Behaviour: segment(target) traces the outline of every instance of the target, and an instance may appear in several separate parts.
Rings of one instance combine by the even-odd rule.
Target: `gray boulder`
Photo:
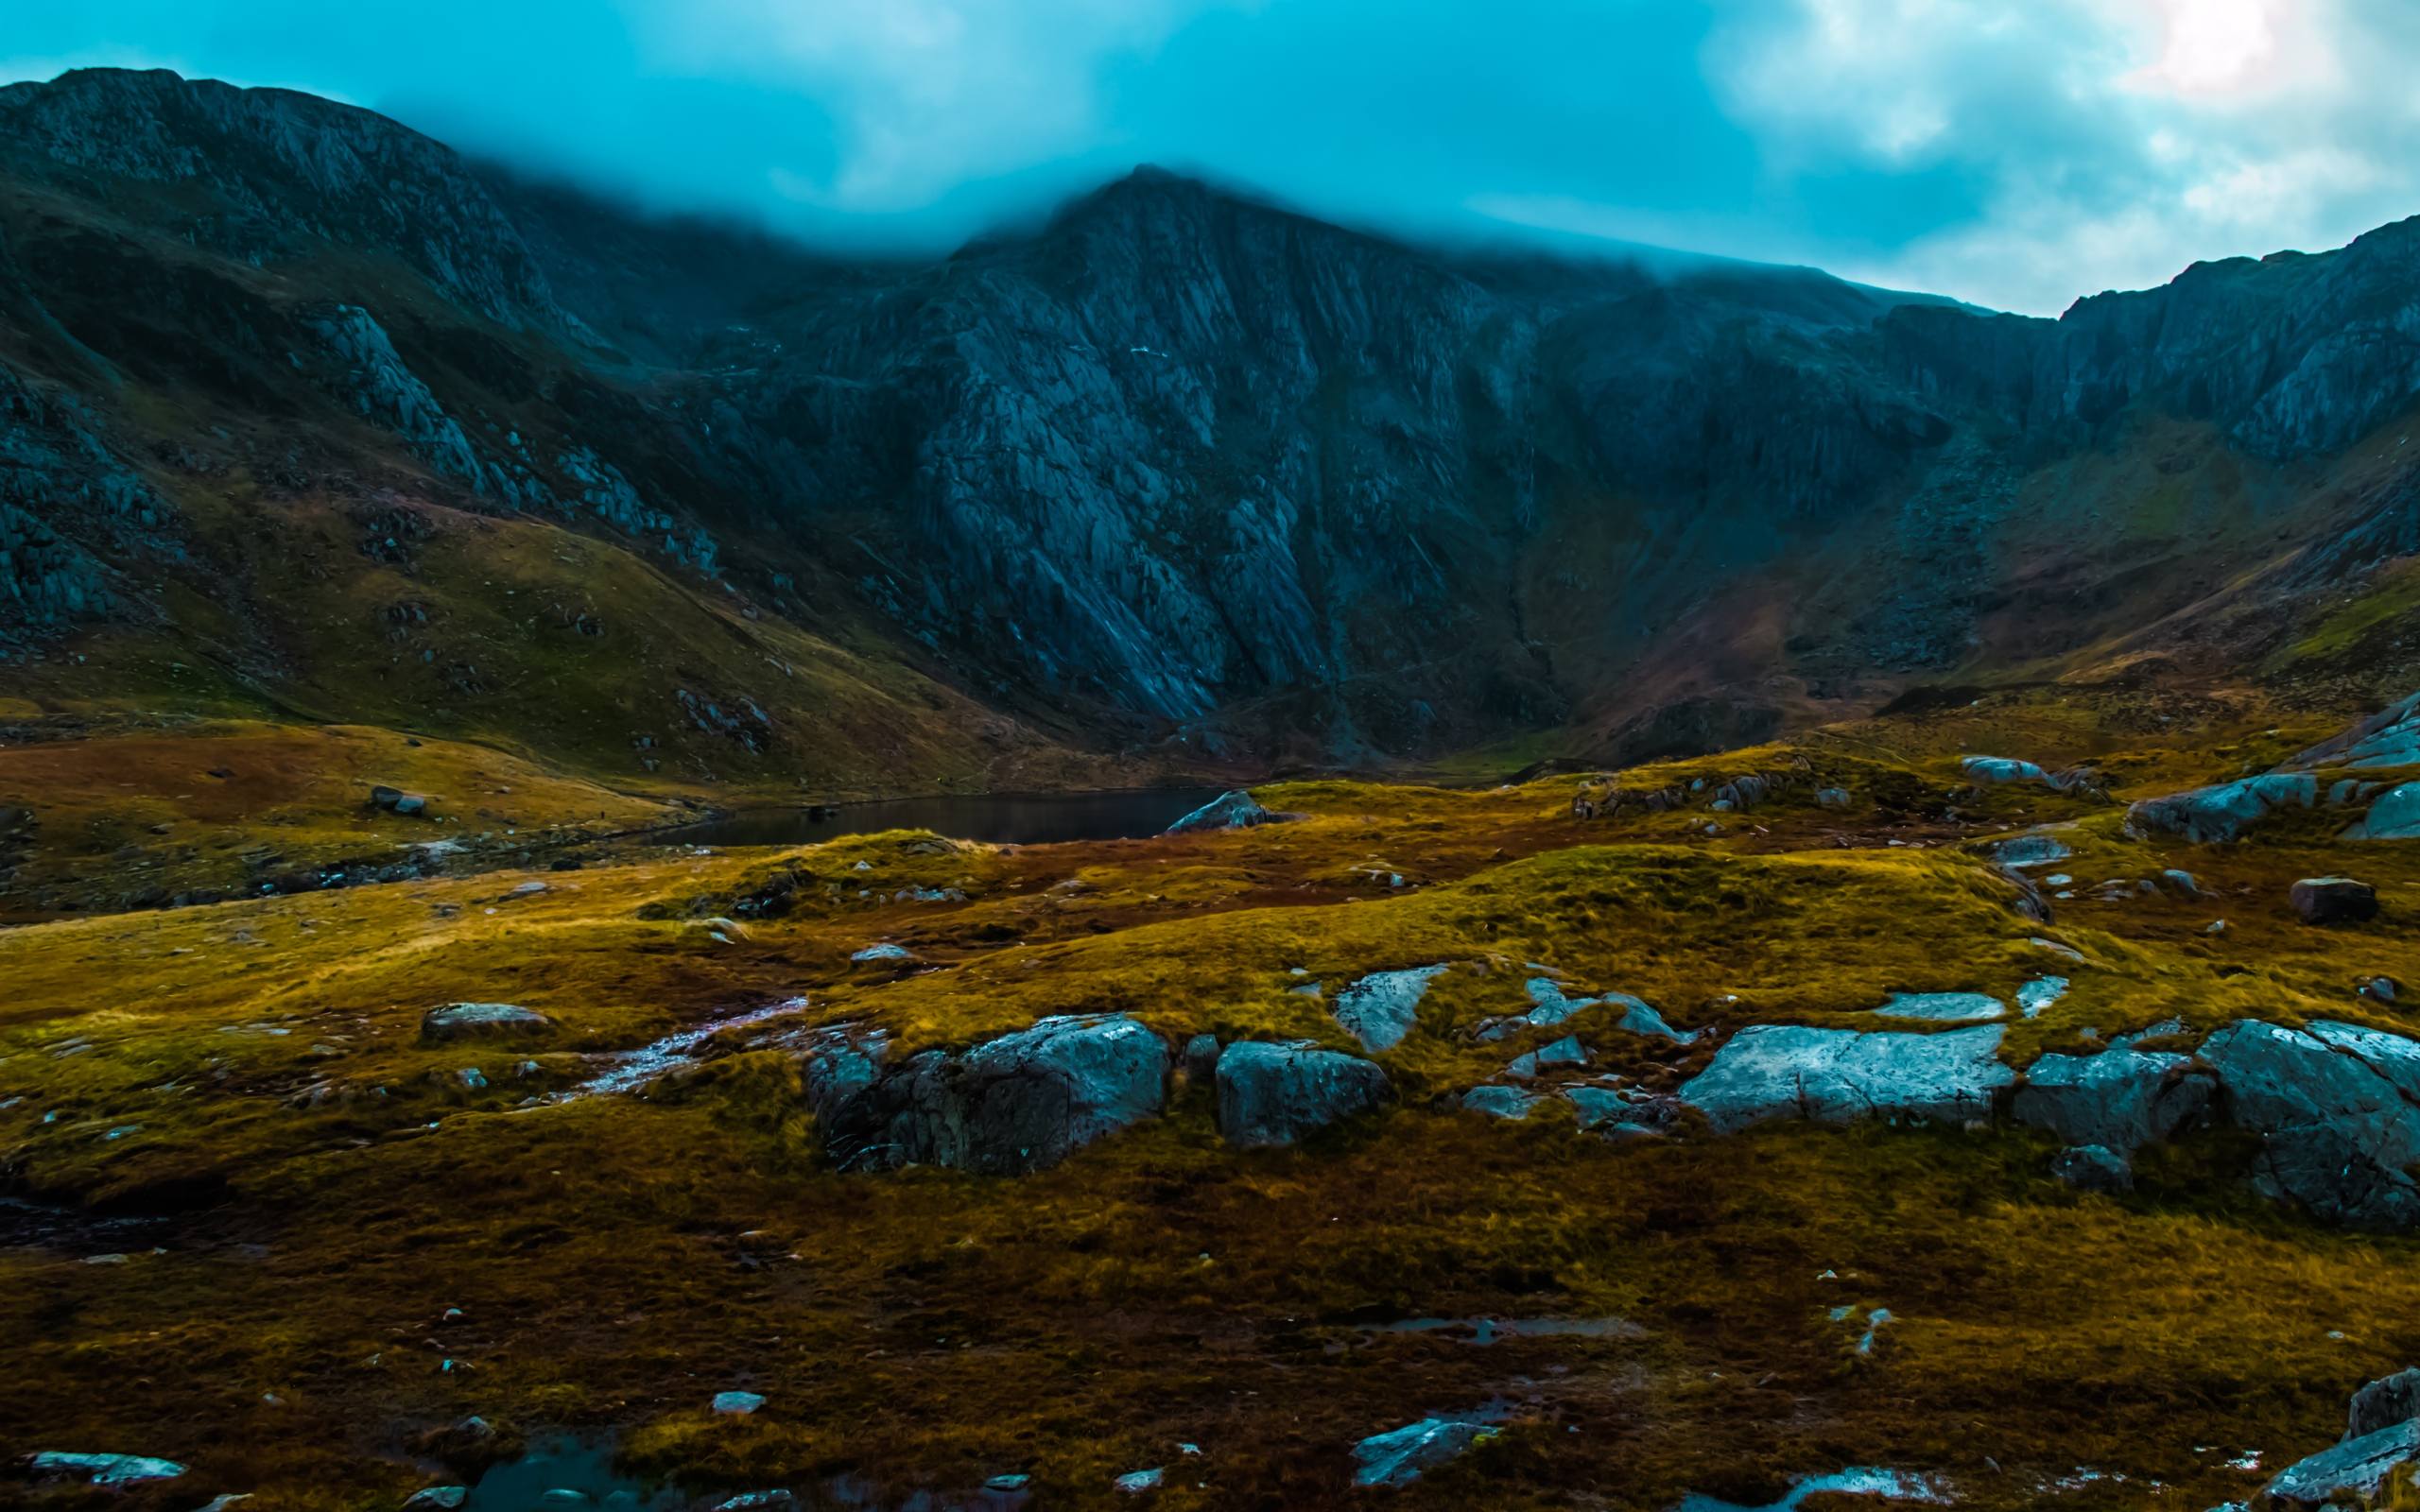
[[[2053,1177],[2075,1189],[2113,1194],[2130,1192],[2133,1187],[2132,1168],[2123,1155],[2103,1145],[2091,1144],[2066,1147],[2052,1158],[2051,1172]]]
[[[2409,1368],[2366,1383],[2354,1394],[2349,1404],[2347,1430],[2343,1438],[2348,1441],[2408,1424],[2420,1418],[2420,1369]]]
[[[26,1462],[37,1477],[73,1479],[97,1486],[122,1486],[182,1477],[185,1472],[184,1465],[161,1458],[142,1455],[46,1451],[35,1453]]]
[[[2304,922],[2316,925],[2363,921],[2377,916],[2378,904],[2375,888],[2351,878],[2329,877],[2300,879],[2291,885],[2290,896],[2293,908]]]
[[[427,1011],[422,1020],[421,1038],[426,1043],[446,1043],[474,1039],[528,1038],[544,1035],[554,1029],[553,1020],[536,1010],[507,1004],[463,1002],[441,1005]]]
[[[1188,1078],[1196,1083],[1205,1081],[1213,1075],[1221,1046],[1216,1036],[1208,1033],[1201,1033],[1188,1040],[1183,1052],[1182,1064]]]
[[[1775,1119],[1799,1118],[1836,1125],[1873,1116],[1963,1121],[1990,1116],[1997,1091],[2014,1081],[2014,1073],[1996,1057],[2004,1030],[1988,1025],[1937,1033],[1859,1032],[1796,1026],[1759,1025],[1742,1029],[1725,1044],[1706,1070],[1679,1090],[1681,1099],[1703,1111],[1718,1130],[1728,1132]]]
[[[2069,1144],[2102,1146],[2124,1153],[2165,1140],[2202,1116],[2210,1105],[2214,1086],[2207,1075],[2192,1071],[2189,1057],[2181,1055],[2113,1048],[2093,1056],[2044,1055],[2033,1063],[2011,1104],[2016,1121],[2052,1133]]]
[[[1233,790],[1179,818],[1163,833],[1172,834],[1247,828],[1300,818],[1298,815],[1277,813],[1265,808],[1246,790]]]
[[[1850,792],[1843,788],[1834,786],[1819,787],[1813,796],[1815,802],[1824,809],[1837,811],[1845,810],[1852,806],[1854,799]]]
[[[1538,1094],[1517,1088],[1500,1085],[1483,1085],[1470,1089],[1463,1096],[1461,1104],[1465,1109],[1510,1121],[1526,1120],[1540,1099]]]
[[[958,1056],[931,1050],[887,1070],[880,1037],[829,1034],[811,1056],[805,1080],[828,1157],[842,1170],[885,1170],[911,1164],[929,1164],[998,1175],[1026,1173],[1056,1164],[1078,1148],[1163,1111],[1170,1065],[1168,1048],[1156,1033],[1124,1014],[1047,1018],[1024,1030],[980,1043]]]
[[[2420,1420],[2408,1422],[2340,1443],[2287,1468],[2263,1488],[2270,1506],[2281,1509],[2309,1509],[2351,1501],[2354,1505],[2371,1505],[2394,1471],[2420,1456]]]
[[[2224,1027],[2203,1044],[2202,1058],[2216,1072],[2234,1123],[2263,1137],[2254,1180],[2268,1195],[2298,1204],[2324,1220],[2362,1228],[2403,1230],[2420,1224],[2420,1193],[2408,1170],[2420,1157],[2420,1042],[2360,1026],[2322,1021],[2299,1031],[2246,1019]]]
[[[1415,1482],[1423,1472],[1451,1461],[1500,1432],[1495,1426],[1475,1420],[1430,1418],[1363,1439],[1352,1451],[1358,1466],[1354,1478],[1356,1486],[1371,1487],[1399,1487]]]
[[[2045,866],[2068,859],[2073,855],[2072,849],[2063,841],[2048,833],[2033,833],[2019,835],[1995,843],[1988,848],[1989,853],[2000,866],[2022,868]]]
[[[1385,1072],[1374,1063],[1351,1055],[1319,1049],[1307,1041],[1286,1043],[1244,1041],[1229,1045],[1217,1062],[1216,1076],[1218,1125],[1224,1139],[1246,1147],[1287,1146],[1378,1105],[1392,1092]]]
[[[1339,1023],[1354,1034],[1365,1049],[1374,1053],[1394,1048],[1414,1027],[1420,1004],[1432,981],[1448,969],[1443,963],[1423,967],[1376,972],[1359,978],[1340,992],[1331,1011]]]
[[[2140,832],[2175,834],[2198,843],[2234,842],[2252,825],[2290,807],[2312,808],[2318,801],[2317,779],[2308,773],[2270,773],[2135,802],[2128,810],[2128,826]]]
[[[1996,785],[2026,782],[2050,782],[2050,774],[2034,762],[2006,757],[1971,755],[1962,758],[1961,768],[1964,775],[1975,782]]]

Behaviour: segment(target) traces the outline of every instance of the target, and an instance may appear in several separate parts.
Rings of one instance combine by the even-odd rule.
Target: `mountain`
[[[2386,227],[2336,252],[2198,265],[2162,289],[2085,299],[2057,321],[2001,316],[1794,269],[1421,248],[1147,169],[940,260],[843,260],[733,227],[650,217],[474,162],[375,114],[292,93],[96,69],[0,93],[0,691],[39,714],[246,710],[476,736],[605,773],[861,790],[1093,781],[1153,767],[1426,760],[1474,747],[1603,761],[1704,748],[1881,704],[1921,684],[2256,677],[2321,703],[2399,692],[2420,661],[2394,630],[2420,518],[2402,427],[2420,382],[2420,222]]]

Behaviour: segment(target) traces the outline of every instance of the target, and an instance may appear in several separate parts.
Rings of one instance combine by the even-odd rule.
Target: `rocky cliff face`
[[[1991,315],[1798,271],[1720,264],[1653,277],[1630,265],[1466,255],[1368,236],[1149,169],[937,263],[850,265],[717,227],[652,222],[483,167],[372,114],[291,94],[103,70],[0,91],[0,350],[12,373],[0,485],[11,634],[43,636],[107,611],[159,611],[151,582],[184,543],[171,519],[194,457],[298,489],[365,496],[381,488],[619,541],[695,587],[818,628],[844,622],[988,701],[1096,738],[1347,759],[1443,748],[1561,725],[1620,755],[1769,728],[1806,704],[1874,701],[1906,681],[2069,654],[2174,614],[2192,575],[2241,561],[2283,519],[2326,585],[2391,552],[2412,513],[2391,471],[2361,473],[2367,505],[2302,508],[2291,498],[2401,414],[2420,383],[2420,229],[2391,226],[2337,253],[2200,265],[2163,289],[2084,300],[2057,322]],[[2146,559],[2178,564],[2173,590],[2140,578]]]

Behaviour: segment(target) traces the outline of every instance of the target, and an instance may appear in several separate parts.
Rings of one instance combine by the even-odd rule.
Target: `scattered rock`
[[[2384,975],[2377,975],[2369,978],[2361,983],[2358,990],[2360,995],[2388,1005],[2396,1005],[2401,986],[2395,978]]]
[[[881,1069],[885,1043],[877,1037],[851,1038],[844,1030],[827,1034],[811,1056],[806,1083],[828,1157],[843,1171],[886,1170],[911,1164],[933,1164],[994,1175],[1023,1174],[1056,1164],[1078,1148],[1162,1111],[1171,1060],[1165,1041],[1139,1022],[1123,1015],[1046,1018],[1025,1030],[979,1043],[959,1056],[928,1050],[890,1070]]]
[[[426,1043],[445,1043],[478,1038],[523,1038],[546,1034],[554,1028],[553,1020],[536,1010],[507,1004],[464,1002],[446,1005],[428,1010],[422,1020],[421,1038]]]
[[[2167,868],[2162,871],[2161,876],[2176,893],[2188,900],[2197,900],[2203,896],[2197,878],[2189,871],[2179,868]]]
[[[2050,1172],[2057,1180],[2076,1189],[2112,1194],[2127,1193],[2133,1189],[2133,1173],[2125,1157],[2102,1144],[2069,1146],[2054,1155]]]
[[[765,1404],[767,1399],[759,1394],[739,1390],[728,1390],[717,1394],[712,1400],[711,1408],[716,1414],[737,1416],[752,1415]]]
[[[1216,1067],[1218,1125],[1228,1142],[1250,1147],[1287,1145],[1377,1106],[1392,1092],[1385,1072],[1374,1063],[1353,1056],[1316,1048],[1309,1042],[1242,1041],[1227,1046]]]
[[[2296,912],[2306,923],[2317,925],[2366,920],[2377,916],[2379,907],[2374,887],[2352,879],[2334,876],[2300,879],[2291,885],[2290,900]]]
[[[856,964],[869,964],[913,961],[916,957],[904,947],[894,943],[885,942],[867,947],[852,954],[850,961]]]
[[[1679,1120],[1684,1104],[1679,1098],[1668,1094],[1641,1092],[1629,1089],[1582,1085],[1562,1088],[1562,1094],[1573,1105],[1579,1128],[1616,1138],[1655,1137],[1668,1132]]]
[[[1366,1050],[1375,1053],[1394,1048],[1415,1025],[1419,1005],[1432,981],[1448,969],[1443,963],[1430,966],[1372,973],[1361,977],[1340,992],[1331,1011],[1338,1022],[1356,1037]]]
[[[1163,1486],[1165,1475],[1165,1468],[1153,1468],[1128,1472],[1119,1476],[1114,1482],[1115,1488],[1121,1493],[1135,1494],[1156,1490]]]
[[[2024,1018],[2034,1018],[2064,996],[2070,984],[2066,976],[2045,975],[2031,979],[2020,985],[2016,996],[2018,1007]]]
[[[1474,1420],[1429,1418],[1362,1440],[1355,1446],[1353,1453],[1359,1466],[1354,1477],[1357,1486],[1397,1487],[1412,1484],[1425,1471],[1445,1464],[1501,1432],[1496,1426]]]
[[[1961,760],[1961,772],[1975,782],[1996,785],[2023,782],[2050,782],[2049,774],[2034,762],[2013,758],[1975,755],[1967,755]]]
[[[451,1485],[425,1487],[415,1493],[403,1503],[401,1512],[457,1512],[464,1504],[468,1492],[466,1486]]]
[[[1461,1105],[1465,1109],[1502,1119],[1516,1121],[1527,1119],[1540,1099],[1538,1095],[1523,1089],[1499,1085],[1482,1085],[1471,1089],[1462,1096]]]
[[[1813,798],[1818,806],[1827,810],[1844,810],[1853,805],[1853,797],[1846,789],[1830,786],[1816,789]]]
[[[1961,1122],[1989,1116],[1996,1091],[2014,1080],[2014,1073],[1996,1058],[2003,1030],[1990,1025],[1929,1034],[1881,1031],[1870,1033],[1797,1026],[1759,1025],[1742,1029],[1725,1044],[1706,1070],[1680,1089],[1680,1098],[1703,1111],[1717,1129],[1727,1133],[1773,1119],[1799,1118],[1840,1125],[1871,1116],[1921,1118]]]
[[[1298,819],[1304,816],[1273,812],[1263,807],[1246,790],[1233,790],[1174,821],[1163,833],[1173,834],[1246,828]]]
[[[2248,827],[2276,813],[2291,807],[2311,808],[2318,802],[2317,778],[2306,773],[2270,773],[2136,802],[2128,809],[2129,827],[2139,832],[2176,834],[2200,844],[2236,841]]]
[[[2097,1146],[2126,1153],[2166,1140],[2202,1117],[2210,1107],[2214,1089],[2209,1076],[2192,1070],[2189,1057],[2114,1047],[2093,1056],[2044,1055],[2033,1063],[2011,1102],[2012,1114],[2017,1122],[2051,1132],[2071,1145]]]

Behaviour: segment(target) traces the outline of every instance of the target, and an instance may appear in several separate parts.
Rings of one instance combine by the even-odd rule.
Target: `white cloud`
[[[809,95],[833,115],[838,133],[838,162],[827,175],[784,166],[768,176],[776,194],[830,211],[888,212],[919,208],[967,180],[1020,168],[1097,144],[1103,131],[1098,77],[1115,58],[1149,53],[1181,25],[1219,0],[699,0],[676,8],[625,0],[626,14],[646,63],[656,70],[749,81]]]

